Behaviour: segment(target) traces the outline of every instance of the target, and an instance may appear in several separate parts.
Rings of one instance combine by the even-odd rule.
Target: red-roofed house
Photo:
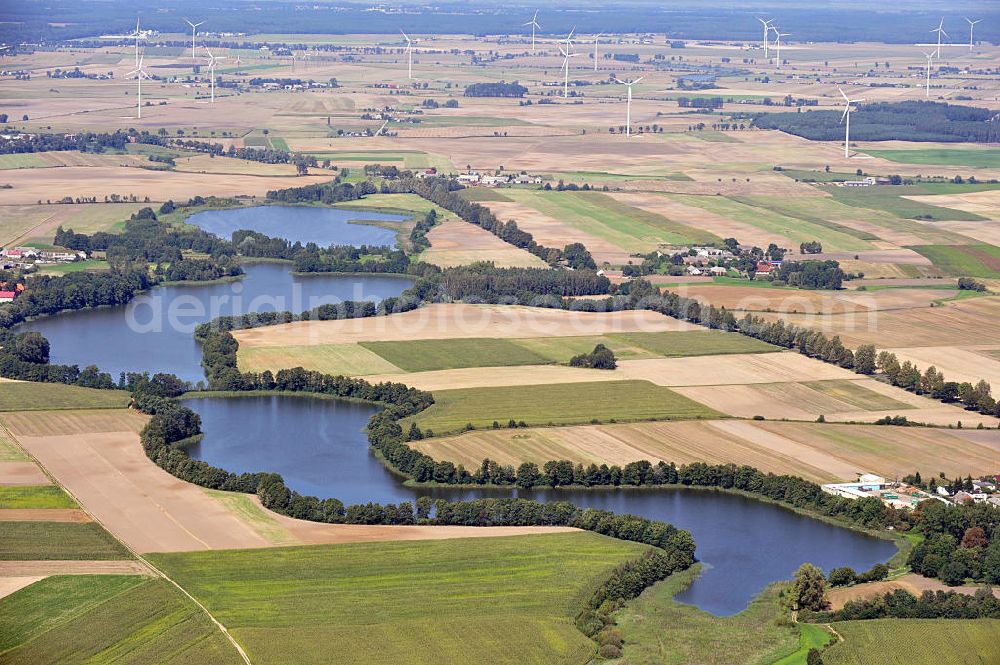
[[[773,266],[768,263],[764,262],[759,262],[756,268],[756,276],[769,276],[773,269]]]
[[[0,303],[13,302],[18,295],[18,291],[8,291],[0,291]]]

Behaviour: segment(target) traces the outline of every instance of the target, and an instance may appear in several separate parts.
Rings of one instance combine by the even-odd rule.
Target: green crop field
[[[965,182],[961,183],[945,182],[928,182],[915,185],[926,194],[937,195],[947,195],[971,193],[983,191],[989,191],[1000,189],[1000,183],[993,182],[989,183],[980,182],[974,183]]]
[[[442,340],[413,340],[402,342],[360,342],[361,346],[375,353],[390,363],[408,372],[414,372],[471,367],[505,366],[543,364],[550,362],[545,357],[505,339],[477,338],[461,338]]]
[[[617,333],[609,335],[612,339],[626,342],[645,349],[659,357],[682,357],[744,353],[761,353],[779,351],[779,347],[736,333],[717,331],[670,331],[654,333]]]
[[[466,200],[479,202],[486,201],[501,201],[510,202],[511,199],[498,190],[488,188],[479,187],[475,188],[467,188],[460,191],[460,196]]]
[[[237,351],[238,367],[244,371],[260,372],[266,370],[274,371],[300,366],[308,369],[336,375],[340,374],[354,376],[377,374],[397,373],[401,370],[378,355],[357,343],[306,346],[268,347],[242,347]]]
[[[904,164],[920,164],[946,166],[962,166],[974,168],[995,168],[1000,167],[1000,149],[987,148],[960,147],[962,148],[938,148],[887,150],[873,150],[867,149],[863,151],[874,157]]]
[[[126,391],[92,389],[65,385],[28,382],[10,382],[0,384],[0,411],[17,411],[85,408],[125,408],[129,405],[130,395]]]
[[[48,165],[42,158],[35,154],[31,153],[14,153],[0,155],[0,170],[20,169],[29,168],[42,168]]]
[[[271,137],[270,140],[271,144],[274,149],[281,150],[287,152],[291,151],[285,139],[280,137]]]
[[[375,543],[150,555],[150,559],[209,609],[245,648],[254,663],[363,663],[370,665],[405,663],[424,664],[487,662],[494,664],[580,664],[594,656],[597,646],[576,629],[573,621],[594,589],[616,565],[639,554],[644,546],[582,532],[514,537]]]
[[[504,190],[508,197],[587,233],[603,239],[627,251],[648,252],[661,243],[680,244],[717,242],[721,239],[711,233],[675,222],[657,214],[629,206],[599,192],[582,192],[530,190]]]
[[[936,206],[906,198],[904,196],[927,195],[926,191],[921,190],[919,186],[878,186],[862,188],[831,187],[828,191],[836,201],[851,206],[887,212],[899,217],[930,221],[939,220],[962,221],[983,221],[985,218],[970,212]]]
[[[778,589],[772,586],[753,600],[747,609],[733,616],[717,617],[688,604],[676,602],[673,597],[688,587],[701,570],[699,565],[656,584],[615,614],[615,619],[625,641],[624,658],[621,662],[633,665],[686,665],[693,662],[702,665],[731,665],[735,663],[772,663],[779,661],[786,665],[805,665],[804,652],[798,660],[800,649],[799,629],[792,624],[778,597]]]
[[[645,381],[631,380],[504,387],[478,388],[434,391],[435,405],[402,422],[405,431],[414,420],[423,431],[432,430],[437,434],[457,432],[469,423],[478,428],[490,427],[494,421],[505,423],[511,419],[534,426],[579,424],[592,422],[688,419],[721,417],[717,412],[665,388]]]
[[[913,406],[876,392],[859,384],[855,381],[847,380],[824,380],[801,383],[805,386],[862,410],[879,411],[897,409],[911,409]]]
[[[811,170],[783,169],[780,173],[786,176],[802,182],[839,182],[855,180],[859,178],[856,174],[843,172],[831,172]]]
[[[948,276],[958,276],[988,278],[1000,278],[1000,248],[990,245],[980,244],[978,245],[921,245],[909,247],[927,258],[940,270]]]
[[[611,349],[618,360],[641,359],[656,358],[656,354],[640,346],[627,341],[621,335],[608,334],[602,335],[526,338],[509,340],[515,344],[525,348],[544,357],[546,362],[557,363],[568,363],[573,356],[582,354],[591,353],[597,344],[602,344]],[[661,333],[635,333],[640,336],[648,334],[657,335]]]
[[[822,654],[825,665],[990,665],[1000,662],[1000,620],[918,619],[881,619],[833,623],[833,627],[844,637],[844,641],[833,645]]]
[[[826,198],[817,201],[812,197],[794,197],[746,196],[744,197],[730,197],[735,201],[771,211],[784,216],[805,221],[864,241],[879,240],[878,236],[866,231],[858,230],[832,221],[840,217],[856,217],[856,211]]]
[[[30,459],[14,441],[7,434],[6,430],[0,428],[0,461],[25,461]]]
[[[0,509],[55,509],[78,508],[77,504],[62,488],[51,485],[44,485],[40,486],[0,486]]]
[[[0,521],[0,560],[102,560],[131,558],[126,549],[110,534],[95,522],[81,523],[12,521]]]
[[[0,662],[7,664],[125,662],[138,665],[161,663],[209,663],[213,665],[233,665],[243,662],[234,648],[210,620],[206,614],[165,580],[123,575],[50,576],[0,600]]]
[[[74,272],[97,271],[101,271],[110,269],[110,265],[104,260],[93,260],[76,261],[76,262],[43,266],[41,270],[42,274],[48,274],[59,275]]]

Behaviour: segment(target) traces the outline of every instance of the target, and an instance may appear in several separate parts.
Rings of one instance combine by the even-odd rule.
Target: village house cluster
[[[543,183],[542,177],[537,175],[530,175],[525,172],[518,174],[506,174],[498,172],[492,175],[482,174],[473,170],[467,172],[458,176],[459,182],[467,186],[481,186],[492,187],[511,184],[528,185],[532,184],[539,185]]]
[[[959,491],[952,494],[949,490],[939,485],[934,493],[907,484],[889,480],[875,474],[860,474],[856,482],[824,484],[821,488],[827,493],[851,499],[859,499],[873,497],[894,508],[912,509],[925,500],[935,500],[950,504],[963,505],[970,502],[977,503],[988,503],[1000,508],[1000,496],[997,492],[998,478],[977,480],[973,481],[973,491]]]
[[[70,263],[81,260],[85,260],[88,256],[82,251],[46,250],[28,246],[0,249],[0,267],[4,270],[14,270],[31,271],[42,265],[46,265]]]

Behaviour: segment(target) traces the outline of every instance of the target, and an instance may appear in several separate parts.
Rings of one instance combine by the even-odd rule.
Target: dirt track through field
[[[33,561],[0,561],[0,578],[31,576],[43,576],[73,574],[129,574],[152,575],[150,569],[140,561],[136,560],[93,561],[85,560],[47,560]]]

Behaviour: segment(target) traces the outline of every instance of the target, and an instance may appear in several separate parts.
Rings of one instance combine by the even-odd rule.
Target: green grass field
[[[825,380],[821,381],[802,382],[802,385],[863,410],[878,411],[896,409],[912,409],[912,405],[907,404],[872,390],[853,381],[847,380]]]
[[[702,665],[769,664],[778,661],[786,665],[805,665],[805,659],[782,660],[797,657],[800,647],[799,630],[787,620],[787,611],[781,607],[776,587],[772,587],[752,601],[746,610],[733,616],[717,617],[693,606],[674,601],[673,597],[688,587],[698,574],[699,566],[676,574],[646,590],[638,599],[630,602],[614,616],[625,641],[624,657],[618,663],[632,665],[686,665],[693,662]]]
[[[838,182],[849,181],[858,179],[857,175],[853,173],[839,172],[832,172],[810,170],[784,169],[779,173],[793,179],[804,182]]]
[[[831,187],[828,191],[836,201],[851,206],[887,212],[899,217],[930,221],[939,220],[962,221],[983,221],[985,218],[970,212],[936,206],[905,198],[905,196],[924,195],[928,193],[917,186],[877,186],[862,188]]]
[[[616,333],[608,335],[613,339],[636,345],[649,351],[656,357],[684,357],[741,353],[761,353],[779,351],[779,347],[735,333],[716,331],[670,331],[654,333]]]
[[[42,158],[35,154],[31,153],[14,153],[0,155],[0,170],[5,170],[31,168],[42,168],[48,165]]]
[[[681,203],[699,207],[709,212],[746,223],[765,231],[782,235],[797,243],[819,240],[826,251],[855,251],[873,248],[870,243],[851,234],[841,231],[827,223],[822,224],[761,207],[757,200],[744,202],[726,197],[699,195],[673,195],[669,197]]]
[[[909,247],[927,258],[940,270],[946,275],[960,277],[1000,278],[1000,248],[990,245],[981,244],[977,245],[921,245]]]
[[[90,260],[78,261],[70,263],[49,265],[41,267],[41,273],[46,274],[60,275],[73,272],[96,271],[110,269],[110,265],[105,261],[92,259]]]
[[[287,142],[284,138],[278,137],[271,137],[270,140],[271,144],[274,149],[281,150],[287,152],[291,151]]]
[[[235,649],[200,609],[165,580],[123,575],[51,576],[0,600],[0,662],[12,664],[125,662],[138,665],[176,663],[207,663],[223,665],[242,663]]]
[[[237,353],[238,365],[241,370],[258,372],[266,370],[276,371],[282,369],[300,366],[325,373],[358,376],[370,374],[398,373],[400,369],[357,343],[307,346],[267,347],[252,347],[240,348]]]
[[[130,558],[128,551],[110,534],[95,522],[84,523],[42,522],[20,521],[16,522],[0,521],[0,560],[105,560]]]
[[[825,665],[990,665],[1000,662],[1000,620],[916,619],[882,619],[833,623],[833,627],[844,637],[844,641],[833,645],[822,654]]]
[[[78,504],[61,488],[53,485],[45,485],[41,486],[0,486],[0,509],[64,509],[77,508]]]
[[[682,244],[717,242],[721,239],[709,232],[678,223],[656,214],[629,206],[599,192],[582,192],[530,190],[505,190],[506,196],[584,232],[603,239],[627,251],[648,252],[661,243]]]
[[[0,461],[25,461],[30,459],[8,434],[5,429],[0,429]]]
[[[92,389],[66,385],[28,382],[0,383],[0,411],[16,411],[91,408],[124,408],[128,406],[131,397],[126,391]]]
[[[150,559],[199,600],[230,630],[256,664],[303,663],[425,664],[487,662],[494,664],[581,664],[593,657],[597,646],[576,629],[572,621],[596,586],[614,566],[641,553],[643,546],[582,532],[515,537],[355,544],[251,550],[150,555]]]
[[[460,431],[468,422],[478,428],[490,427],[494,421],[505,423],[511,419],[534,426],[579,424],[591,422],[665,420],[721,417],[717,412],[665,388],[645,381],[606,381],[544,385],[440,390],[434,392],[435,405],[402,422],[405,431],[414,420],[423,431],[431,430],[438,435]]]
[[[475,188],[468,188],[459,191],[459,195],[466,200],[479,202],[486,201],[501,201],[510,202],[511,199],[498,190],[489,188],[479,187]]]
[[[360,342],[361,346],[375,353],[390,363],[408,372],[415,372],[458,368],[544,364],[550,361],[545,357],[505,339],[479,338],[461,338],[442,340],[413,340],[402,342]]]
[[[825,199],[816,202],[815,197],[793,197],[747,196],[745,197],[731,197],[735,201],[765,209],[790,218],[798,219],[865,241],[879,240],[878,236],[869,232],[852,228],[834,221],[838,216],[856,212],[851,209]],[[843,210],[830,209],[837,207]]]
[[[962,166],[974,168],[995,168],[1000,167],[1000,149],[994,148],[981,148],[964,146],[960,148],[938,148],[887,150],[875,150],[867,149],[863,151],[874,157],[904,164],[920,164],[946,166]]]

